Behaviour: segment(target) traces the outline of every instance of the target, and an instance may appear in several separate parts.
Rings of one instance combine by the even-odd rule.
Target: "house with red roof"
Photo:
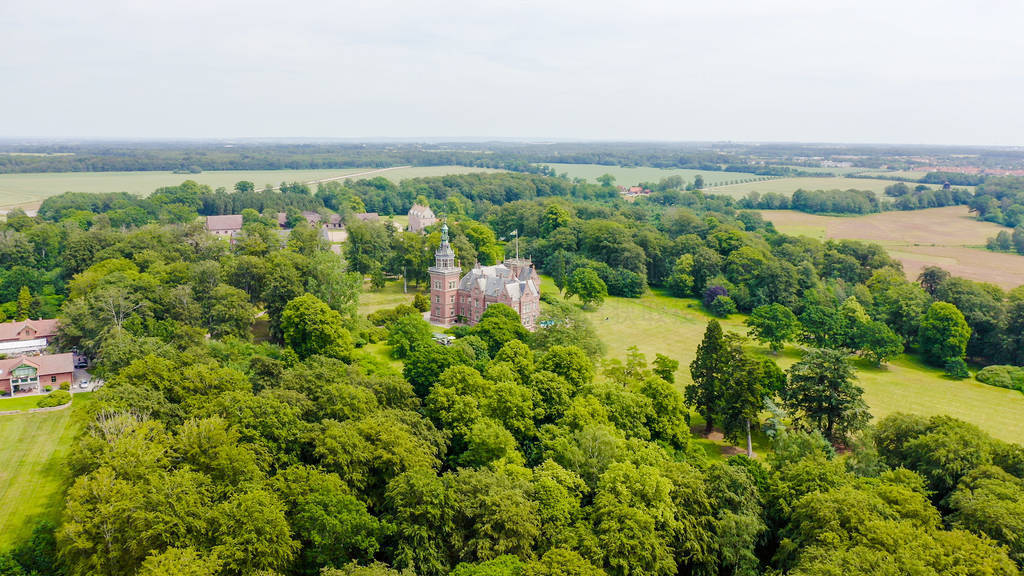
[[[63,354],[28,356],[0,359],[0,392],[4,395],[21,392],[42,392],[45,387],[49,386],[55,389],[65,383],[70,384],[73,378],[74,360],[72,352]]]
[[[0,323],[0,354],[12,356],[35,353],[40,353],[48,347],[57,336],[59,325],[58,319],[48,319],[32,320],[28,320]]]

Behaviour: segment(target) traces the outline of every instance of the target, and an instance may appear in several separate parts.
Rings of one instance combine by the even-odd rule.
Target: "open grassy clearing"
[[[35,395],[31,396],[23,396],[12,398],[0,398],[0,411],[6,411],[19,410],[24,411],[38,407],[37,403],[45,396],[41,395]]]
[[[231,189],[236,182],[244,180],[252,181],[259,189],[268,184],[274,186],[293,181],[308,182],[350,175],[356,175],[379,170],[375,168],[355,168],[351,169],[235,171],[213,171],[196,174],[175,174],[171,172],[85,172],[61,173],[0,174],[0,207],[26,206],[33,207],[47,197],[68,191],[81,192],[128,192],[145,196],[160,187],[177,185],[186,180],[192,180],[214,188],[223,187]],[[493,172],[497,170],[459,166],[428,166],[399,168],[365,175],[366,179],[381,176],[396,182],[409,178],[480,172]]]
[[[781,233],[819,238],[854,239],[876,242],[886,247],[890,254],[901,261],[908,278],[915,278],[924,266],[937,265],[956,275],[978,281],[991,282],[1008,289],[1024,284],[1024,256],[1008,253],[998,253],[984,249],[986,239],[1007,228],[996,224],[980,221],[969,214],[967,207],[953,206],[913,211],[895,211],[861,216],[839,217],[816,215],[793,211],[761,211],[762,216],[773,223]]]
[[[769,177],[748,173],[692,170],[688,169],[666,169],[651,167],[632,167],[610,166],[594,164],[570,164],[550,163],[545,165],[549,165],[559,174],[566,173],[571,178],[583,178],[593,183],[597,182],[596,178],[605,174],[611,174],[615,176],[617,185],[627,186],[634,185],[644,182],[657,182],[664,178],[672,176],[680,176],[685,182],[692,183],[696,175],[701,175],[707,185],[714,186],[724,182],[743,180],[765,179]]]
[[[943,377],[941,371],[924,366],[913,357],[902,356],[887,366],[879,369],[856,362],[859,384],[865,389],[865,399],[876,419],[897,411],[926,415],[947,414],[976,424],[997,438],[1024,444],[1024,393],[987,386],[971,379],[956,381]],[[638,299],[608,298],[602,307],[588,313],[602,339],[608,347],[608,357],[624,359],[630,346],[636,346],[651,362],[658,352],[681,362],[676,378],[680,387],[690,382],[689,365],[703,336],[709,317],[696,300],[675,298],[655,292]],[[789,346],[781,355],[772,357],[784,368],[788,367],[799,358],[799,349]],[[725,330],[746,333],[742,314],[721,321]],[[751,344],[751,351],[768,356],[767,348]]]
[[[77,393],[70,409],[48,412],[0,416],[0,551],[29,535],[36,521],[44,519],[54,521],[59,519],[63,501],[62,495],[68,484],[69,474],[64,461],[84,424],[92,393]]]
[[[414,284],[409,284],[407,293],[403,293],[403,284],[401,279],[395,281],[388,281],[383,289],[376,291],[372,290],[369,282],[365,282],[359,299],[359,314],[363,316],[382,309],[393,308],[400,304],[411,304],[417,289],[427,289],[428,282],[421,283],[418,287]]]
[[[761,194],[774,193],[790,195],[798,189],[811,190],[829,190],[838,189],[843,190],[852,189],[872,191],[881,197],[886,186],[892,185],[896,181],[871,178],[827,177],[795,177],[793,178],[779,178],[770,180],[715,187],[705,192],[712,194],[722,194],[737,198],[744,198],[751,192],[757,192]]]

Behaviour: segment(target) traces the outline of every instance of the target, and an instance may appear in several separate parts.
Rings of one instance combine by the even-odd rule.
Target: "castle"
[[[493,303],[506,304],[519,314],[523,326],[533,331],[537,324],[540,308],[540,279],[530,260],[516,257],[507,259],[501,264],[490,266],[476,265],[466,276],[461,276],[461,268],[457,265],[454,253],[449,243],[448,226],[444,223],[441,230],[441,243],[435,254],[435,265],[428,269],[431,282],[431,296],[430,323],[447,327],[458,323],[472,325],[477,323],[487,306]]]

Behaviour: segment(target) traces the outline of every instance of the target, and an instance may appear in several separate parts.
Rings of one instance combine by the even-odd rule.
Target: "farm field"
[[[980,221],[970,216],[965,205],[913,211],[896,211],[852,217],[838,217],[809,214],[795,211],[761,211],[762,216],[773,223],[780,232],[817,238],[852,239],[876,242],[886,247],[890,254],[901,261],[908,278],[915,278],[925,266],[935,265],[943,268],[955,275],[978,281],[991,282],[1007,289],[1024,284],[1024,256],[984,250],[986,240],[1005,228],[993,223]]]
[[[971,379],[956,381],[944,378],[940,371],[924,366],[912,357],[902,356],[887,366],[879,369],[856,362],[858,381],[865,391],[865,399],[876,419],[897,411],[926,415],[947,414],[974,423],[995,437],[1024,444],[1024,395],[1017,391],[991,387]],[[657,352],[679,361],[681,366],[675,377],[681,387],[690,381],[689,365],[702,338],[709,316],[705,314],[697,300],[675,298],[657,293],[649,293],[638,299],[608,297],[602,307],[588,313],[599,335],[608,347],[608,357],[624,359],[629,347],[635,345],[652,362]],[[798,350],[790,345],[775,359],[785,369],[798,359]],[[746,333],[742,315],[735,315],[721,322],[725,330]],[[751,349],[761,354],[768,355],[767,347],[752,345]]]
[[[0,208],[17,206],[34,207],[47,197],[68,191],[83,192],[128,192],[145,196],[160,187],[177,185],[186,180],[192,180],[215,189],[219,187],[232,188],[235,183],[242,180],[252,181],[259,189],[268,184],[274,186],[293,181],[309,182],[349,175],[365,174],[366,178],[382,176],[396,182],[409,178],[493,171],[497,170],[460,166],[427,166],[423,167],[403,167],[384,170],[372,168],[301,170],[221,171],[213,171],[196,174],[175,174],[171,172],[99,172],[0,174]]]
[[[77,393],[70,408],[59,411],[0,416],[0,551],[29,535],[36,521],[42,519],[56,521],[60,514],[63,500],[61,496],[68,482],[68,471],[63,461],[82,428],[92,393]]]
[[[774,193],[790,195],[798,189],[815,190],[852,189],[873,191],[880,196],[884,193],[884,188],[896,182],[891,180],[839,177],[794,177],[792,178],[778,178],[769,180],[714,187],[706,191],[710,194],[722,194],[737,198],[743,198],[751,192],[757,192],[761,194]]]
[[[606,173],[615,176],[617,185],[627,186],[639,184],[641,182],[655,182],[671,176],[679,176],[686,182],[691,183],[696,175],[702,175],[706,184],[712,186],[725,182],[752,179],[765,179],[769,177],[748,173],[692,170],[688,169],[664,169],[652,167],[630,167],[610,166],[594,164],[570,164],[550,163],[545,165],[552,167],[558,174],[566,173],[571,178],[583,178],[591,182],[597,182],[596,178]]]

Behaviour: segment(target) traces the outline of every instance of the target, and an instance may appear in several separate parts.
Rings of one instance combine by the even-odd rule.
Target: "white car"
[[[89,387],[89,380],[87,379],[82,379],[79,384],[80,389],[85,389]]]

